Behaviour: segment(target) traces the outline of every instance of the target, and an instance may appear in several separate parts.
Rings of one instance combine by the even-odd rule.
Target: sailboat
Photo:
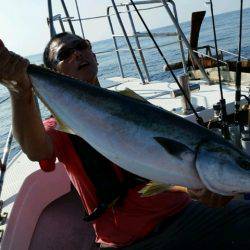
[[[109,78],[107,88],[114,91],[131,90],[154,105],[175,113],[190,121],[200,123],[220,134],[249,154],[250,92],[250,61],[239,53],[234,55],[239,58],[234,61],[224,60],[224,55],[232,52],[217,48],[216,26],[213,26],[215,45],[198,46],[199,32],[205,12],[197,12],[192,15],[192,29],[189,41],[179,25],[176,5],[174,1],[158,0],[138,1],[119,4],[112,0],[111,5],[107,7],[105,15],[85,18],[81,18],[77,3],[75,0],[78,18],[71,17],[64,1],[61,1],[64,15],[54,13],[52,0],[48,0],[48,22],[51,36],[65,30],[65,22],[70,26],[70,32],[75,33],[74,24],[79,23],[82,32],[80,35],[84,37],[82,24],[85,20],[107,18],[114,44],[114,51],[104,51],[100,53],[116,53],[120,76]],[[10,128],[2,160],[3,165],[1,169],[1,249],[5,250],[46,249],[80,249],[89,250],[100,249],[95,243],[95,235],[91,225],[82,220],[84,209],[79,198],[71,185],[62,163],[57,162],[55,171],[48,173],[42,172],[38,164],[29,160],[21,150],[9,163],[8,158],[12,140],[12,132]],[[163,8],[174,24],[176,32],[169,32],[155,33],[151,32],[139,13],[145,10],[149,11],[156,8]],[[164,71],[172,73],[173,80],[169,82],[151,79],[148,66],[143,53],[148,49],[155,49],[162,57],[165,63]],[[181,61],[171,65],[164,56],[154,37],[175,37],[181,54]],[[125,77],[121,49],[118,45],[118,37],[123,37],[126,42],[126,49],[131,56],[139,77]],[[138,15],[145,27],[145,32],[137,32],[132,12]],[[153,48],[143,48],[140,42],[140,37],[148,37],[154,44]],[[131,26],[132,34],[128,33],[126,27],[121,18],[121,14],[127,15]],[[115,34],[112,16],[114,16],[119,25],[121,34]],[[183,74],[177,78],[174,72],[175,69],[181,69]],[[55,22],[59,24],[60,30],[56,30]],[[210,1],[211,10],[213,10],[212,2]],[[130,43],[132,37],[135,44]],[[184,46],[189,50],[187,54]],[[239,40],[239,49],[242,44]],[[240,32],[242,28],[240,24]]]

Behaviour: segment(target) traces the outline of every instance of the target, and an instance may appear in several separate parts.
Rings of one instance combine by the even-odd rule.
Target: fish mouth
[[[85,61],[81,63],[80,63],[78,67],[78,70],[82,70],[81,69],[86,67],[90,65],[90,63],[86,61]]]
[[[250,170],[250,161],[247,159],[242,158],[244,157],[240,157],[236,159],[236,161],[239,166],[240,167],[245,170]]]

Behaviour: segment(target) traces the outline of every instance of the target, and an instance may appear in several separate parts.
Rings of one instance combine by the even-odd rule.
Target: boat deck
[[[36,224],[29,247],[30,250],[60,249],[75,250],[82,250],[84,249],[95,250],[99,249],[95,243],[95,235],[92,227],[90,224],[83,221],[83,209],[82,204],[74,188],[72,191],[53,201],[43,210]],[[40,169],[38,163],[31,162],[24,153],[19,153],[18,156],[13,159],[6,171],[2,195],[2,198],[4,202],[3,207],[3,212],[8,213],[7,220],[0,228],[1,230],[5,230],[9,217],[18,194],[26,178]],[[2,249],[15,249],[9,244],[9,248],[7,248],[5,243]],[[19,250],[20,249],[24,249],[21,243]],[[23,230],[27,227],[23,223]],[[30,212],[31,219],[33,215],[31,210]],[[22,211],[22,207],[19,207],[20,211]],[[27,224],[30,222],[24,220]]]
[[[8,218],[11,212],[16,199],[19,192],[26,178],[33,173],[39,169],[40,169],[39,164],[35,162],[31,162],[24,153],[20,152],[16,157],[12,159],[12,160],[7,167],[4,179],[4,183],[2,191],[1,198],[3,201],[3,212],[8,214],[7,221],[1,225],[0,226],[0,230],[5,230],[6,225],[8,221]]]
[[[83,210],[81,201],[76,192],[74,190],[69,193],[59,198],[46,207],[40,216],[35,229],[29,248],[29,250],[41,250],[54,249],[77,250],[98,250],[99,248],[95,242],[95,234],[93,228],[91,224],[86,222],[82,219],[83,215]]]
[[[141,84],[140,79],[134,78],[127,78],[116,77],[112,78],[108,78],[109,82],[113,82],[113,86],[108,89],[116,91],[121,91],[127,88],[131,89],[139,95],[146,99],[153,104],[162,108],[169,111],[173,111],[179,115],[191,121],[195,122],[195,118],[194,114],[186,115],[181,114],[181,97],[173,98],[170,93],[174,90],[178,90],[179,88],[176,83],[163,82],[157,81],[152,82],[149,84]],[[193,81],[190,81],[190,84],[200,84],[200,90],[196,90],[191,93],[191,101],[195,108],[202,106],[206,109],[198,113],[206,121],[213,117],[213,105],[220,101],[220,93],[218,84],[213,85],[209,85],[203,80],[197,80]],[[227,110],[228,114],[229,114],[234,112],[235,92],[235,86],[223,83],[223,94],[227,104]],[[242,94],[248,95],[249,89],[250,84],[248,84],[242,85]],[[246,103],[244,99],[242,99],[242,103]],[[250,77],[248,82],[250,83]]]

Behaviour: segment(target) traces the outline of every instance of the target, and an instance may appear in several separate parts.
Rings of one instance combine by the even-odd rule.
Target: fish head
[[[229,196],[237,194],[246,193],[250,192],[250,157],[246,154],[229,143],[221,141],[217,142],[211,142],[207,142],[201,143],[197,151],[196,158],[196,168],[200,178],[204,185],[211,191],[222,195]]]

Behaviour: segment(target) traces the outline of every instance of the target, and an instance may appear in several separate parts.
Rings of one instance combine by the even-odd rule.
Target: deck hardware
[[[227,119],[226,100],[224,99],[223,92],[221,76],[221,72],[219,58],[219,52],[217,44],[217,38],[215,21],[214,14],[213,2],[214,1],[210,0],[207,2],[206,3],[211,6],[210,7],[211,14],[212,20],[212,24],[214,39],[215,48],[216,56],[216,61],[219,79],[219,83],[221,99],[220,101],[221,111],[221,124],[222,122],[221,129],[224,139],[230,140],[229,126],[228,125]]]
[[[7,219],[8,215],[8,213],[6,212],[2,213],[0,215],[0,225],[2,225],[6,224]]]
[[[186,115],[192,114],[192,110],[189,105],[186,99],[183,95],[180,89],[176,89],[171,92],[171,97],[174,98],[181,96],[181,105],[182,105],[181,109],[175,109],[175,113],[176,112]],[[181,83],[182,87],[191,102],[191,92],[198,91],[200,90],[200,85],[198,84],[189,84],[188,77],[188,75],[183,75],[179,77],[180,85]],[[198,112],[204,109],[204,107],[199,106],[194,109]]]
[[[179,81],[186,95],[190,102],[191,102],[191,91],[195,91],[200,90],[200,85],[198,84],[189,85],[189,79],[188,75],[183,75],[179,77]],[[173,91],[172,96],[173,97],[181,96],[182,113],[185,114],[191,114],[192,112],[192,110],[190,106],[188,101],[187,100],[183,95],[179,89],[179,91],[177,90],[178,91]],[[174,95],[176,96],[173,96]]]
[[[241,74],[242,70],[241,59],[242,39],[242,31],[243,13],[243,0],[241,0],[240,9],[240,17],[239,34],[239,38],[238,53],[238,57],[236,67],[236,79],[235,86],[236,84],[235,101],[235,122],[239,123],[239,114],[241,95]]]
[[[6,212],[2,213],[3,206],[3,202],[4,201],[0,200],[0,225],[4,225],[7,219],[8,213]]]
[[[176,89],[172,91],[171,90],[171,94],[170,92],[172,98],[176,98],[180,96],[184,96],[183,95],[180,89]],[[188,87],[191,92],[195,91],[199,91],[200,89],[200,84],[189,84],[189,85]]]
[[[4,233],[4,230],[2,228],[0,231],[0,243],[2,241]]]

